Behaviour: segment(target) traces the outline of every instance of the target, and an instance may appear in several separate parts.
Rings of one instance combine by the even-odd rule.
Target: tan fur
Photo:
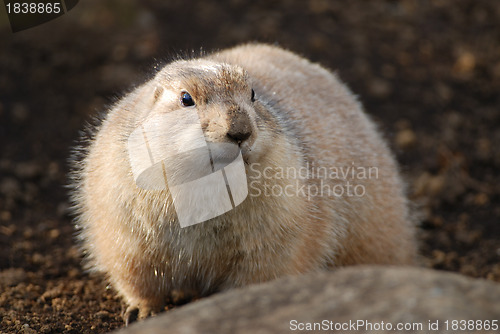
[[[204,295],[230,288],[274,279],[278,277],[345,265],[368,263],[391,264],[412,264],[415,257],[414,230],[409,218],[407,202],[394,160],[386,145],[349,90],[331,73],[323,68],[278,47],[251,44],[234,48],[199,59],[174,62],[168,65],[151,80],[127,95],[108,112],[74,170],[74,200],[84,248],[88,255],[90,266],[107,274],[112,284],[131,307],[138,307],[143,315],[160,310],[171,294]],[[180,108],[179,101],[159,102],[158,96],[166,92],[179,96],[184,89],[194,97],[207,141],[224,142],[231,127],[242,127],[252,135],[241,143],[249,181],[254,181],[249,197],[235,209],[209,221],[180,229],[169,191],[147,191],[139,189],[134,182],[127,154],[127,138],[151,110],[174,110]],[[265,185],[254,178],[266,168],[290,167],[297,169],[311,166],[378,167],[378,179],[352,180],[364,187],[366,194],[360,197],[352,196],[264,196]],[[266,180],[277,186],[295,188],[320,184],[318,179],[280,179]],[[250,100],[252,87],[256,93],[256,102]],[[330,185],[347,180],[325,180]]]

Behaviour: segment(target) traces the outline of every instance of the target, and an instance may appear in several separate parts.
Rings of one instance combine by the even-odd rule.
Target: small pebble
[[[15,286],[22,282],[23,282],[27,279],[27,275],[23,268],[10,268],[2,271],[0,271],[0,285],[7,286]]]
[[[475,69],[476,65],[476,61],[475,57],[472,53],[468,52],[463,52],[457,59],[454,65],[454,71],[460,74],[466,74],[470,73]]]
[[[416,134],[410,129],[406,129],[399,131],[396,136],[396,144],[399,148],[403,149],[407,149],[414,146],[416,144],[417,140]]]

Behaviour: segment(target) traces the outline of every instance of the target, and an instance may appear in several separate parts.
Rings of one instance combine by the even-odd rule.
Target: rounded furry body
[[[258,44],[248,44],[197,59],[176,61],[166,66],[152,79],[130,93],[110,109],[75,163],[72,199],[75,207],[81,240],[91,268],[104,272],[131,309],[139,309],[142,316],[161,310],[167,299],[177,294],[202,296],[234,287],[271,280],[277,277],[354,264],[412,264],[415,256],[414,228],[409,217],[407,202],[395,162],[385,143],[350,91],[328,70],[281,48]],[[170,112],[181,107],[178,96],[187,91],[194,99],[207,142],[235,142],[242,150],[249,186],[249,195],[243,203],[223,215],[196,225],[180,228],[169,190],[148,191],[135,185],[127,153],[127,138],[150,112]],[[313,189],[335,188],[345,190],[342,196],[313,194]],[[349,196],[345,193],[348,183],[363,188],[363,195]],[[376,167],[377,174],[364,178],[349,172]],[[309,171],[309,177],[282,175],[286,171]],[[326,169],[337,175],[313,175],[314,171]]]

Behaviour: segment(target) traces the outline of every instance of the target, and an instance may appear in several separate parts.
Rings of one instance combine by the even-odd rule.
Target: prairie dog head
[[[181,116],[196,113],[198,117],[206,141],[212,149],[213,159],[230,160],[240,149],[246,163],[255,162],[268,149],[267,130],[262,126],[264,121],[260,115],[268,113],[264,106],[258,101],[249,76],[245,70],[238,66],[204,60],[176,61],[160,71],[152,82],[153,86],[146,85],[147,92],[151,97],[151,107],[141,113],[137,120],[140,122],[155,115],[163,115],[169,113],[176,113]],[[190,137],[186,137],[185,141],[190,141]]]

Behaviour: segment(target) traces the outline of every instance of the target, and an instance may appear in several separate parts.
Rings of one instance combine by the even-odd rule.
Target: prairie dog
[[[175,61],[167,65],[152,79],[132,91],[110,109],[76,159],[74,170],[72,199],[77,217],[76,222],[90,268],[104,272],[129,307],[125,315],[126,321],[132,320],[138,309],[140,318],[159,311],[173,294],[203,296],[222,290],[270,280],[283,276],[355,264],[412,264],[415,256],[414,228],[409,217],[407,201],[395,161],[387,146],[350,91],[330,72],[322,67],[281,48],[262,44],[247,44],[195,59]],[[152,114],[165,115],[179,110],[196,111],[207,143],[224,143],[241,150],[249,193],[243,202],[225,213],[202,223],[181,228],[170,189],[146,190],[139,187],[134,177],[128,143],[133,132]]]

